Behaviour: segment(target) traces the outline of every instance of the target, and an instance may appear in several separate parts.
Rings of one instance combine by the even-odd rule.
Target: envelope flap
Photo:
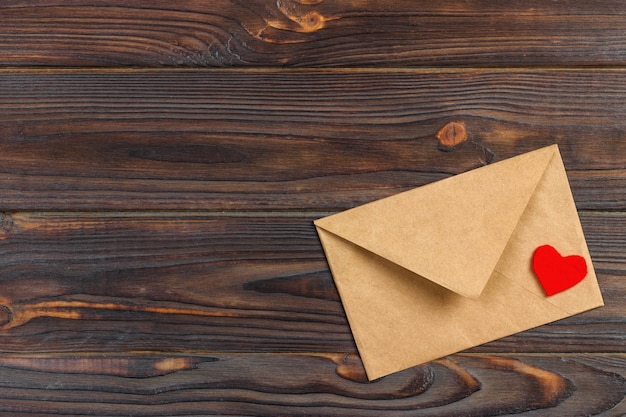
[[[316,226],[346,240],[463,296],[477,298],[484,288],[550,160],[558,152],[557,147],[553,145],[449,178],[314,221]]]

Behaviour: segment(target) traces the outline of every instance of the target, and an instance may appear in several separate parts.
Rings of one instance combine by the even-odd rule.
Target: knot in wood
[[[319,12],[313,11],[303,15],[303,16],[298,19],[298,22],[304,32],[314,32],[318,30],[323,28],[325,23],[325,18]]]
[[[14,226],[14,222],[13,217],[10,213],[0,213],[0,230],[6,234],[9,234],[12,230]]]
[[[12,317],[13,315],[11,311],[7,306],[1,305],[0,306],[0,327],[2,327],[6,326],[12,321]]]
[[[468,135],[466,126],[464,122],[456,121],[452,121],[447,124],[438,131],[436,136],[439,141],[441,146],[445,149],[450,149],[467,140],[468,139]]]
[[[361,361],[356,355],[347,354],[340,363],[337,364],[336,371],[337,375],[345,379],[353,382],[362,383],[368,383],[368,379]]]

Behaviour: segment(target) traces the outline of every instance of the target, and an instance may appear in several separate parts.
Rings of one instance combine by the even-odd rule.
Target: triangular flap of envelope
[[[316,226],[323,229],[463,296],[475,298],[482,292],[548,164],[558,150],[556,145],[547,147],[464,173],[327,217],[315,221]]]

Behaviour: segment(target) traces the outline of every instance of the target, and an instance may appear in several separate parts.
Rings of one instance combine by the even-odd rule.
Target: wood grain
[[[4,0],[0,9],[0,66],[152,66],[320,66],[520,66],[573,65],[577,66],[624,65],[626,13],[620,1],[543,1],[505,2],[490,0],[432,2],[423,0],[374,1],[328,0],[303,1],[295,0],[217,0],[206,2],[133,1],[107,0],[97,2],[46,0]]]
[[[3,272],[0,290],[2,337],[0,352],[49,352],[190,351],[319,352],[356,351],[342,307],[310,217],[259,214],[244,216],[225,216],[185,213],[15,213],[4,216],[0,247],[0,267]],[[625,352],[626,314],[622,300],[626,295],[626,264],[623,257],[624,214],[620,213],[582,213],[582,219],[606,303],[605,307],[474,348],[471,352]]]
[[[394,0],[260,0],[164,1],[4,0],[0,6],[0,416],[190,416],[407,416],[470,417],[500,415],[553,416],[626,416],[626,140],[626,8],[621,0],[598,1]],[[316,218],[554,143],[560,147],[607,306],[515,335],[368,383],[312,222]]]
[[[579,209],[625,210],[626,164],[626,123],[626,73],[621,70],[592,71],[572,70],[509,70],[339,71],[130,71],[52,71],[0,72],[0,198],[3,210],[340,210],[554,143],[559,143]],[[451,122],[464,123],[468,139],[448,152],[442,149],[436,133]]]
[[[596,358],[585,356],[470,356],[456,355],[407,370],[370,383],[357,380],[364,370],[357,356],[342,354],[299,354],[295,355],[250,353],[246,354],[219,354],[199,356],[180,355],[167,357],[143,356],[87,356],[79,358],[52,356],[0,356],[0,412],[16,415],[96,415],[171,416],[193,415],[352,416],[379,416],[386,413],[398,416],[463,416],[516,414],[526,411],[544,411],[547,415],[588,416],[611,410],[617,414],[626,390],[625,357],[617,355]],[[146,373],[139,377],[128,374],[127,369],[145,369]],[[603,391],[601,398],[593,393],[599,385]],[[614,372],[616,365],[621,372]]]

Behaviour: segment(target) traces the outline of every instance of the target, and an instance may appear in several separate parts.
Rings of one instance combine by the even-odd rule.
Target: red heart
[[[587,266],[584,258],[577,255],[561,256],[555,248],[549,245],[542,245],[535,250],[532,261],[532,267],[547,296],[550,296],[568,289],[580,282],[587,275]]]

